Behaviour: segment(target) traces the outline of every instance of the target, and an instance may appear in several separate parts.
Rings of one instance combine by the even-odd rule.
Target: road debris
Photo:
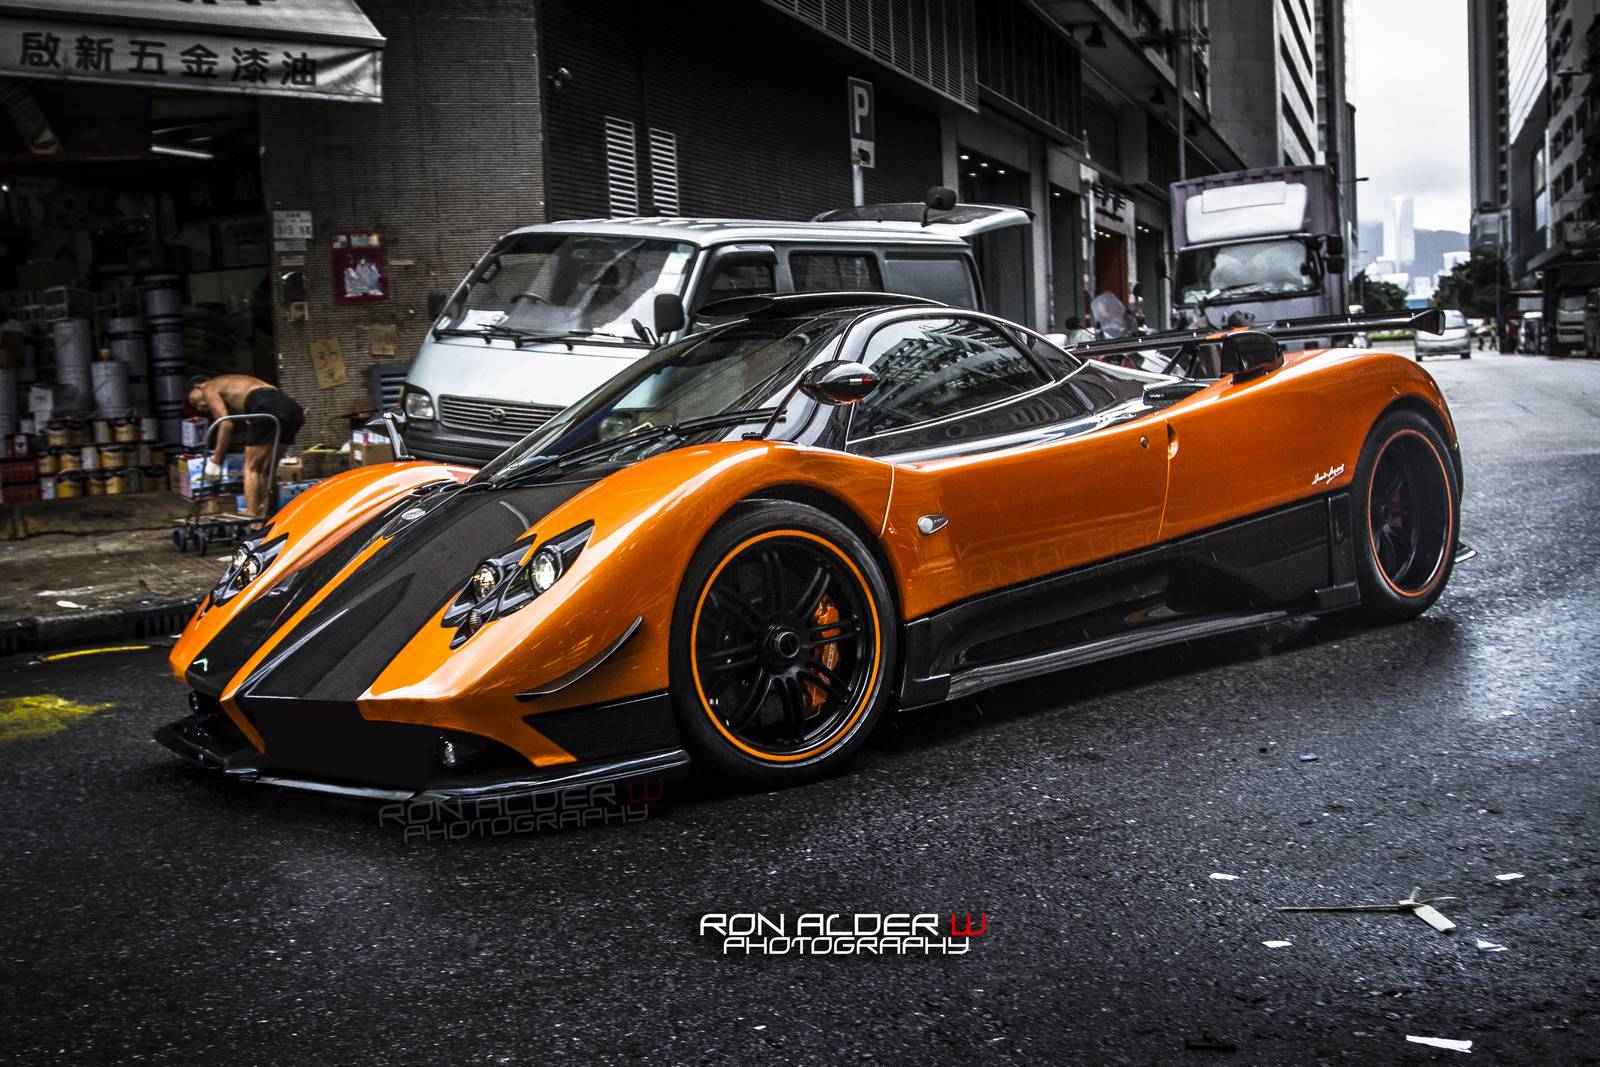
[[[1292,946],[1292,942],[1285,940],[1269,940],[1261,943],[1266,947],[1274,949]]]
[[[1494,876],[1497,881],[1504,882],[1509,882],[1525,878],[1522,873],[1506,873],[1498,874]]]
[[[1506,947],[1500,944],[1489,941],[1480,938],[1476,940],[1476,947],[1479,951],[1493,953],[1508,951]]]
[[[1467,1053],[1471,1053],[1473,1041],[1469,1040],[1460,1040],[1407,1035],[1406,1041],[1436,1048]]]
[[[1212,880],[1225,881],[1239,880],[1239,876],[1225,873],[1215,872],[1209,876]]]
[[[1410,896],[1394,904],[1295,906],[1278,908],[1282,912],[1409,912],[1422,919],[1439,932],[1448,932],[1457,926],[1433,907],[1432,903],[1458,899],[1452,896],[1421,897],[1419,887],[1413,889]]]

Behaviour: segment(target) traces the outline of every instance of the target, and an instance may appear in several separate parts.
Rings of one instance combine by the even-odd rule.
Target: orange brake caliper
[[[823,596],[811,618],[818,627],[828,628],[837,624],[841,613],[830,597]],[[827,692],[814,682],[805,681],[809,709],[806,717],[810,718],[820,713],[827,699]],[[836,669],[841,658],[837,642],[831,642],[821,648],[817,656],[820,663],[830,671]]]

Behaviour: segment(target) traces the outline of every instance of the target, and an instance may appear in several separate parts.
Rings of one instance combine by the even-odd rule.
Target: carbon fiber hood
[[[392,538],[328,594],[278,642],[275,650],[239,688],[240,705],[247,710],[251,697],[294,698],[319,701],[356,701],[415,634],[449,600],[459,592],[480,559],[503,552],[520,534],[594,481],[584,480],[500,490],[456,489],[434,499],[408,502],[425,513],[407,520],[408,508],[393,509],[353,534],[300,576],[285,579],[286,590],[273,589],[233,620],[212,643],[219,655],[206,673],[220,688],[219,667],[236,660],[234,671],[292,613],[288,603],[302,604],[336,577],[338,571],[381,534]],[[191,683],[203,691],[200,681],[191,667]],[[212,646],[196,662],[211,658]]]

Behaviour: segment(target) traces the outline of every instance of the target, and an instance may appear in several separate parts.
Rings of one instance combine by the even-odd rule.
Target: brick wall
[[[280,286],[273,283],[279,384],[306,408],[307,423],[300,442],[338,444],[348,435],[344,414],[369,407],[368,368],[377,363],[409,362],[427,330],[426,295],[431,288],[451,288],[494,238],[511,228],[544,220],[541,97],[535,4],[530,0],[363,0],[362,7],[387,40],[383,62],[384,101],[375,105],[267,100],[261,103],[264,188],[269,209],[312,211],[314,232],[299,266],[294,253],[273,252],[274,276],[303,269],[309,307],[307,320],[290,322]],[[349,305],[334,304],[329,241],[335,232],[379,228],[384,236],[390,294],[385,302]],[[339,340],[349,380],[342,386],[320,389],[309,355],[313,341]],[[392,323],[397,327],[396,356],[371,355],[373,326]]]

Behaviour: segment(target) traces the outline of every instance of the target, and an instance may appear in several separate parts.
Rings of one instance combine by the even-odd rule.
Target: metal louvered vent
[[[976,0],[765,0],[769,4],[821,29],[831,36],[887,64],[971,110],[978,109],[978,91],[974,37],[974,9],[982,5]]]
[[[648,132],[651,194],[656,213],[662,215],[681,215],[679,192],[677,143],[675,134],[652,127]]]
[[[606,163],[610,216],[615,217],[630,217],[639,215],[639,189],[635,127],[632,122],[608,116],[605,120]]]

